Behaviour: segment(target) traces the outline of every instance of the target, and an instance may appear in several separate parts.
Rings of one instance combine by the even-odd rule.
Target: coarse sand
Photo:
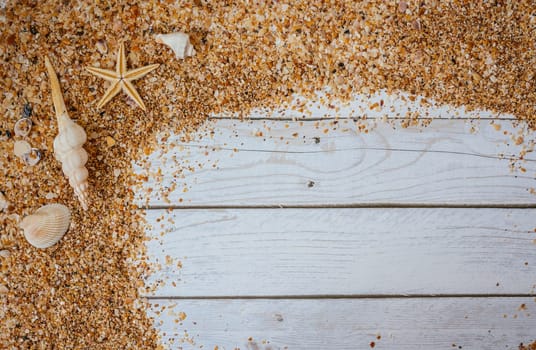
[[[131,161],[151,152],[157,131],[192,132],[212,113],[228,111],[246,114],[254,107],[276,107],[298,93],[306,96],[329,86],[332,99],[347,99],[354,93],[369,93],[382,89],[392,92],[402,91],[454,105],[490,109],[499,114],[510,113],[534,126],[536,99],[535,69],[536,17],[533,1],[315,1],[139,1],[22,1],[0,2],[0,189],[11,204],[0,216],[0,348],[39,349],[150,349],[158,347],[158,336],[145,312],[146,305],[139,294],[144,291],[143,214],[133,203],[132,187],[139,180],[132,174]],[[57,71],[70,115],[88,134],[90,205],[89,211],[82,211],[53,154],[52,143],[57,133],[48,78],[44,65],[44,55],[48,55]],[[121,93],[101,109],[95,107],[108,85],[83,69],[89,65],[113,69],[119,43],[124,42],[129,68],[159,63],[159,68],[134,83],[148,109],[145,113]],[[73,212],[72,226],[64,238],[52,248],[37,250],[27,243],[17,225],[21,218],[46,203],[65,203]],[[155,33],[188,32],[197,54],[179,61],[168,47],[154,42]],[[13,154],[13,143],[22,138],[43,152],[39,164],[29,167]],[[14,123],[31,109],[32,132],[25,138],[13,135]]]

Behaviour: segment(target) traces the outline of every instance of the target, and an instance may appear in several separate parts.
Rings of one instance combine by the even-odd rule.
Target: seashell
[[[10,250],[2,249],[4,250],[0,250],[0,257],[3,258],[7,258],[11,255],[9,251]]]
[[[21,222],[19,226],[24,230],[24,236],[30,244],[37,248],[47,248],[57,243],[62,238],[69,228],[71,217],[70,210],[65,205],[59,204],[49,204],[40,208],[33,214],[25,217]]]
[[[0,211],[6,210],[9,206],[10,203],[9,202],[5,197],[3,193],[0,190]]]
[[[82,127],[76,123],[68,116],[58,79],[48,57],[45,57],[45,62],[51,82],[52,92],[52,96],[58,124],[59,133],[53,141],[55,158],[62,163],[62,169],[75,193],[84,210],[88,210],[88,172],[85,166],[88,159],[87,153],[82,147],[87,139],[86,133]]]
[[[174,52],[177,58],[182,59],[189,56],[192,56],[196,53],[194,47],[191,45],[188,34],[177,32],[176,33],[164,34],[159,34],[155,35],[155,39],[157,43],[162,43],[170,47]]]
[[[21,118],[15,123],[14,130],[15,135],[22,137],[23,137],[27,136],[30,132],[33,124],[32,120],[29,118]]]
[[[23,154],[22,158],[25,163],[30,166],[34,166],[35,165],[40,161],[42,156],[40,150],[36,148],[31,148],[31,150],[27,153]]]
[[[31,150],[31,146],[27,141],[21,140],[17,140],[19,141],[15,141],[13,151],[16,156],[22,158],[24,155],[25,154],[30,152]]]
[[[96,48],[99,53],[103,54],[103,55],[107,53],[108,49],[106,42],[103,40],[98,40],[96,43]]]

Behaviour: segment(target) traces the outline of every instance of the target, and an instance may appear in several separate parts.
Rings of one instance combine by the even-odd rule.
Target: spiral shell
[[[53,99],[58,125],[59,133],[54,140],[54,148],[55,158],[62,163],[62,169],[75,193],[84,210],[88,210],[88,171],[85,165],[88,159],[87,153],[82,146],[87,141],[87,135],[83,128],[72,120],[68,115],[61,92],[58,79],[48,57],[45,57],[45,64],[47,68],[51,82]]]
[[[37,248],[47,248],[57,243],[62,238],[69,228],[71,218],[70,209],[61,204],[49,204],[40,208],[33,214],[25,217],[21,222],[19,226],[24,230],[24,236],[30,244]]]

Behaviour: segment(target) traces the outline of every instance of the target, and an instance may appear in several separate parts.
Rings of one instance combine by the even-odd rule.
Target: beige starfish
[[[103,106],[122,90],[135,101],[140,108],[145,111],[146,108],[140,96],[131,82],[144,76],[159,66],[159,64],[155,64],[127,71],[126,64],[126,59],[123,42],[121,43],[117,55],[116,71],[93,67],[85,67],[89,72],[112,83],[96,106],[100,108]]]

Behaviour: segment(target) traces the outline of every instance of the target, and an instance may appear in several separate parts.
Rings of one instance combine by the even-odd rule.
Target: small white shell
[[[98,40],[96,43],[96,48],[99,53],[103,54],[103,55],[107,53],[108,49],[106,42],[103,40]]]
[[[14,130],[15,135],[23,137],[27,136],[29,134],[33,124],[32,120],[29,118],[21,118],[15,123]]]
[[[51,205],[46,205],[37,210],[34,214],[27,216],[21,221],[20,226],[24,231],[24,236],[30,244],[37,248],[47,248],[55,244],[64,236],[70,225],[71,217],[69,208],[61,204],[49,204]]]
[[[41,159],[42,155],[40,150],[36,148],[32,148],[29,152],[24,154],[22,157],[23,160],[27,165],[32,166],[36,165]]]
[[[176,33],[164,34],[159,34],[155,35],[156,42],[165,44],[171,48],[174,52],[177,58],[182,59],[189,56],[193,56],[195,53],[195,48],[191,45],[188,34],[177,32]]]
[[[29,153],[31,150],[31,146],[27,141],[21,140],[17,140],[19,141],[15,141],[13,151],[16,156],[22,158],[24,154]]]

